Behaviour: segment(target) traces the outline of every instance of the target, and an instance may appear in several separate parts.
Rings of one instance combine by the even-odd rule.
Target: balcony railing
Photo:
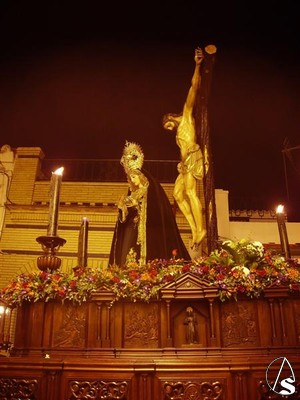
[[[126,176],[122,167],[119,159],[44,159],[42,162],[41,171],[38,180],[49,180],[51,176],[51,172],[62,166],[64,167],[64,181],[91,182],[126,182]],[[160,183],[174,183],[178,175],[177,168],[178,160],[144,160],[144,168],[150,172]],[[269,210],[273,208],[266,196],[260,195],[253,197],[238,197],[229,192],[229,206],[230,210]],[[296,210],[296,207],[291,207],[291,210]],[[296,216],[300,221],[300,215]]]
[[[44,159],[42,162],[41,175],[37,178],[40,180],[48,180],[51,176],[51,172],[62,166],[64,167],[64,181],[97,182],[122,182],[126,181],[126,176],[119,160],[111,159],[61,159]],[[177,165],[178,161],[169,160],[165,161],[155,160],[144,160],[144,168],[148,171],[161,183],[173,183],[177,176]]]

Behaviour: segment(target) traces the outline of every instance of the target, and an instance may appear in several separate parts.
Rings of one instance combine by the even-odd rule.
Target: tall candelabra
[[[0,302],[0,355],[9,356],[12,345],[11,339],[10,336],[12,317],[12,313],[13,309],[4,304],[5,303]]]
[[[55,270],[59,268],[61,264],[61,259],[56,256],[56,252],[60,249],[59,248],[65,244],[66,240],[62,238],[57,235],[58,217],[59,211],[61,182],[62,180],[63,166],[52,173],[50,187],[50,193],[49,216],[48,221],[47,236],[40,236],[36,239],[39,244],[40,243],[45,254],[37,258],[37,264],[39,269],[43,271],[50,270]]]
[[[277,221],[279,233],[281,248],[282,253],[285,257],[285,259],[289,259],[291,256],[290,252],[290,248],[288,239],[285,221],[284,206],[279,204],[276,210]]]
[[[44,254],[38,257],[37,262],[38,268],[43,271],[50,270],[55,270],[59,268],[61,264],[61,259],[55,255],[61,246],[65,244],[66,240],[60,237],[56,236],[41,236],[36,239],[38,243],[40,243],[44,252]]]

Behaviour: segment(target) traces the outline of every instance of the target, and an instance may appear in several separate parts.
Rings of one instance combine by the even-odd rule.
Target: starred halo
[[[125,171],[140,169],[141,169],[144,161],[144,155],[141,146],[134,142],[130,142],[126,141],[123,151],[122,157],[120,161],[121,165],[124,167]]]

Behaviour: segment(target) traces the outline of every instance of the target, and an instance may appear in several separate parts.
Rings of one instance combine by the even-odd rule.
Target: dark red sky
[[[214,159],[216,187],[229,190],[232,196],[266,196],[270,204],[284,200],[286,192],[282,152],[284,139],[288,138],[291,148],[300,144],[299,124],[300,114],[300,58],[298,13],[287,3],[277,8],[271,3],[262,9],[260,4],[237,5],[232,2],[221,8],[217,5],[205,6],[199,2],[164,2],[160,5],[141,3],[140,8],[124,1],[121,5],[87,1],[78,6],[72,2],[51,3],[28,1],[0,3],[0,70],[1,94],[0,121],[1,143],[16,146],[41,146],[48,158],[120,158],[125,140],[136,141],[143,146],[146,159],[178,159],[178,150],[173,136],[162,129],[161,118],[165,112],[181,112],[194,67],[193,54],[195,47],[213,43],[218,48],[214,70],[209,107],[212,146]],[[299,198],[299,150],[292,153],[298,172],[289,171],[289,183]]]

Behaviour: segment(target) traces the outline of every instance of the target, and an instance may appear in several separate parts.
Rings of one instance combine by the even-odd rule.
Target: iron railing
[[[64,167],[63,180],[73,182],[126,182],[126,176],[123,168],[120,164],[120,160],[116,159],[42,159],[41,171],[37,180],[49,180],[53,171],[62,166]],[[144,168],[148,171],[161,183],[174,183],[178,175],[177,168],[178,160],[144,160]],[[250,197],[235,196],[229,192],[229,210],[269,210],[273,208],[268,199],[262,195]]]
[[[95,182],[122,182],[126,181],[126,176],[119,160],[111,159],[45,159],[42,161],[41,172],[38,178],[40,180],[48,180],[51,176],[51,172],[62,166],[64,167],[64,172],[63,176],[64,181]],[[177,165],[178,161],[169,160],[165,161],[155,160],[144,160],[144,168],[148,171],[161,183],[170,183],[174,182],[177,176]]]

